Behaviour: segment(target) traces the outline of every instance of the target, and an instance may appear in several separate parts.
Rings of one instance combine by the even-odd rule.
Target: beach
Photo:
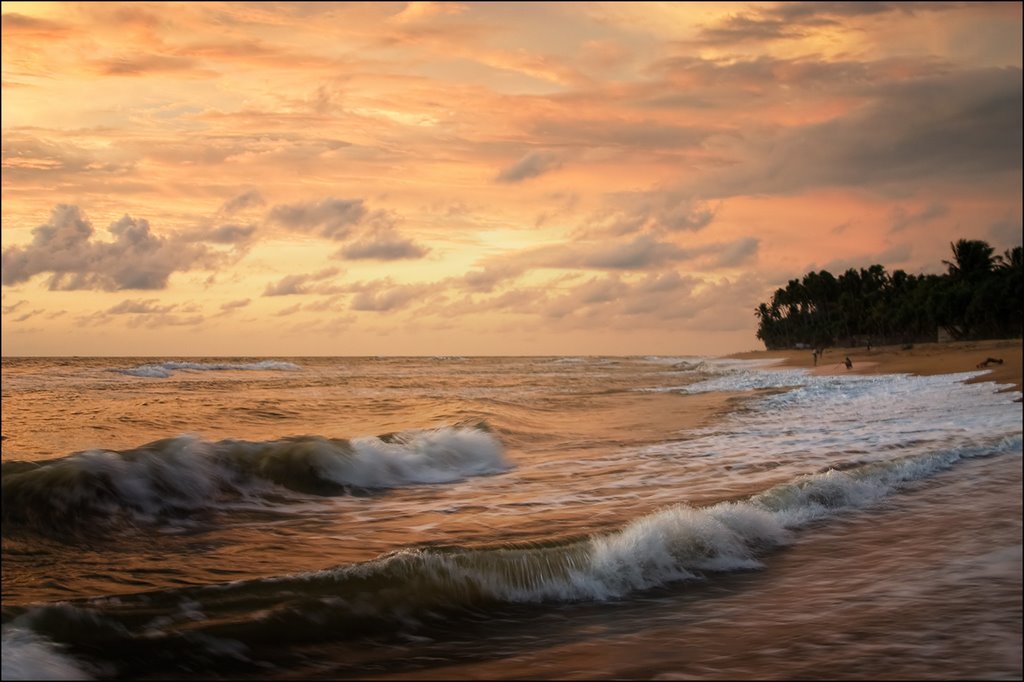
[[[818,375],[853,373],[863,374],[908,373],[918,375],[930,375],[976,371],[979,365],[989,358],[1002,359],[1002,364],[992,363],[981,369],[987,370],[983,375],[967,379],[968,382],[988,381],[1012,386],[1015,391],[1022,391],[1022,343],[1021,339],[911,344],[909,348],[899,345],[845,348],[826,348],[822,357],[815,363],[812,349],[776,350],[755,351],[733,354],[728,357],[743,359],[779,359],[780,366],[806,368]],[[844,362],[847,357],[852,361],[852,369],[846,369]]]

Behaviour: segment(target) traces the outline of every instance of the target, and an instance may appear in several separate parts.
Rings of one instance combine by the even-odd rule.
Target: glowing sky
[[[1022,3],[300,3],[3,3],[2,346],[4,355],[268,355],[720,354],[758,348],[754,308],[790,279],[824,267],[835,274],[876,263],[911,273],[940,272],[956,238],[985,239],[999,252],[1022,243]]]

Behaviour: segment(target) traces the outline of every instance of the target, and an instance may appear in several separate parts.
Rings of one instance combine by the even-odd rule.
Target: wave
[[[688,385],[653,389],[640,389],[691,394],[714,392],[751,392],[756,390],[799,388],[817,385],[840,383],[846,381],[869,381],[878,380],[875,376],[850,374],[818,376],[803,368],[771,368],[777,361],[717,360],[713,362],[703,363],[698,369],[707,377],[702,380]],[[957,381],[963,381],[986,374],[986,371],[969,371],[945,375]],[[895,373],[886,375],[887,380],[910,375]]]
[[[176,665],[200,648],[208,658],[212,647],[234,662],[269,647],[292,643],[401,635],[432,626],[456,627],[462,615],[469,621],[518,605],[542,608],[544,604],[616,599],[635,592],[687,581],[707,580],[716,574],[759,569],[763,555],[789,543],[800,528],[847,511],[867,507],[903,487],[947,469],[963,458],[1020,452],[1020,435],[981,445],[948,449],[923,455],[807,474],[744,499],[698,508],[679,504],[645,515],[612,532],[546,542],[510,544],[482,547],[407,547],[366,562],[299,574],[43,606],[4,607],[6,625],[29,630],[59,643],[69,636],[89,638],[82,645],[93,651],[124,651],[127,645],[147,648]]]
[[[258,442],[235,440],[209,442],[190,435],[166,439],[125,451],[91,450],[44,462],[5,461],[2,465],[3,521],[5,529],[25,527],[56,531],[86,528],[99,519],[156,522],[241,500],[268,499],[283,489],[311,495],[337,495],[423,484],[451,483],[467,477],[498,473],[510,469],[501,444],[484,423],[474,427],[467,426],[408,431],[348,440],[309,435]]]
[[[153,364],[146,364],[131,368],[116,368],[109,370],[118,373],[133,376],[149,378],[168,378],[176,371],[189,371],[193,372],[206,371],[300,371],[301,367],[295,363],[273,360],[266,360],[250,363],[225,363],[170,361]]]
[[[765,371],[781,361],[777,360],[743,360],[716,358],[705,358],[689,359],[673,358],[669,368],[672,372],[687,375],[688,383],[680,385],[668,385],[631,389],[638,392],[676,392],[686,394],[713,392],[738,392],[769,388],[789,388],[804,385],[810,376],[805,369],[773,369]]]
[[[702,358],[695,356],[643,356],[636,359],[639,361],[652,364],[663,365],[667,365],[674,368],[681,368],[685,369],[689,366],[694,366],[705,363]]]
[[[28,629],[4,626],[2,637],[3,648],[2,671],[2,680],[87,680],[94,679],[87,666],[62,652],[61,647]]]

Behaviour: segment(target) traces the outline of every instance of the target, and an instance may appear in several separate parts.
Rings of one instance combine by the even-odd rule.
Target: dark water
[[[3,366],[3,677],[7,678],[288,678],[1021,679],[1021,403],[992,383],[963,384],[967,376],[818,376],[719,359],[632,357],[555,358],[5,359]]]

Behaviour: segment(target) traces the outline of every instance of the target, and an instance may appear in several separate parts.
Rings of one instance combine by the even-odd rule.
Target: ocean
[[[1022,394],[991,382],[963,383],[981,371],[937,376],[818,374],[759,361],[694,357],[585,357],[261,358],[4,358],[2,375],[3,679],[1022,679]]]

